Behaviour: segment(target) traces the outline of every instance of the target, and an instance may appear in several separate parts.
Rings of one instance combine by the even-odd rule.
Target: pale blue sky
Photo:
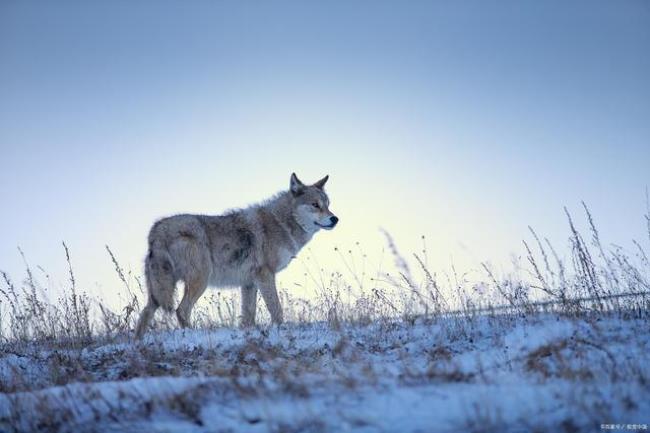
[[[460,268],[472,268],[482,259],[506,265],[511,252],[519,252],[529,223],[565,248],[567,234],[562,205],[578,213],[580,200],[588,202],[606,240],[626,245],[632,238],[643,239],[644,188],[650,183],[650,3],[644,1],[310,2],[52,2],[4,1],[0,3],[0,268],[19,278],[22,267],[16,246],[21,245],[32,263],[44,266],[58,282],[66,278],[60,240],[68,241],[80,280],[92,290],[107,290],[117,283],[102,245],[109,243],[126,265],[140,271],[148,226],[158,217],[177,212],[215,213],[259,200],[287,186],[291,171],[311,182],[329,173],[332,207],[342,220],[336,231],[319,234],[310,247],[326,265],[337,263],[331,249],[359,241],[374,253],[384,244],[377,227],[389,229],[405,253],[418,249],[421,234],[427,235],[431,262],[444,269],[452,259]],[[303,272],[293,264],[286,281]]]

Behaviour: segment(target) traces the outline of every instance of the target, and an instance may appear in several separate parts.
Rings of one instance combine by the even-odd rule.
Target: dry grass
[[[281,294],[287,320],[298,323],[326,321],[334,328],[346,323],[368,324],[376,321],[400,319],[408,322],[420,317],[432,318],[459,315],[469,320],[475,315],[505,313],[519,315],[551,311],[575,317],[609,311],[624,312],[628,314],[645,314],[650,298],[646,293],[650,291],[650,264],[645,250],[640,242],[635,242],[636,251],[632,254],[617,246],[606,249],[602,244],[592,216],[587,206],[583,204],[590,231],[590,242],[576,229],[572,216],[567,212],[570,235],[571,256],[567,262],[562,261],[548,239],[542,239],[530,228],[534,249],[528,241],[523,242],[528,266],[518,271],[527,278],[499,277],[487,264],[483,264],[486,280],[477,283],[455,273],[442,280],[426,266],[426,244],[421,255],[413,254],[416,272],[399,252],[393,239],[386,233],[388,248],[395,259],[390,273],[380,268],[371,273],[367,268],[363,251],[356,244],[356,252],[360,259],[350,250],[345,254],[338,250],[345,271],[327,273],[321,269],[313,272],[306,268],[316,293],[312,299],[297,298],[285,291]],[[6,272],[1,273],[4,287],[0,288],[0,341],[7,343],[43,341],[61,345],[85,345],[98,340],[105,341],[129,335],[136,322],[144,292],[140,277],[121,267],[113,251],[107,245],[106,249],[123,287],[120,296],[125,301],[121,311],[113,311],[100,301],[89,297],[83,289],[77,286],[69,248],[64,243],[63,248],[68,266],[69,278],[63,296],[53,302],[46,301],[49,287],[39,284],[32,268],[24,257],[26,277],[18,287]],[[239,311],[237,294],[230,292],[216,292],[193,314],[194,326],[208,328],[237,326]],[[171,329],[177,325],[171,316],[159,315],[155,325],[159,329]]]
[[[470,321],[476,316],[486,314],[507,314],[523,316],[550,311],[572,317],[581,317],[606,312],[636,315],[646,315],[650,300],[650,260],[641,242],[634,241],[635,250],[632,254],[615,245],[605,248],[588,207],[583,203],[590,242],[577,230],[572,217],[566,210],[569,231],[570,257],[564,262],[549,241],[529,228],[533,242],[523,241],[528,266],[518,270],[516,274],[525,277],[499,276],[486,264],[482,264],[486,279],[481,282],[470,281],[466,275],[458,275],[454,269],[442,279],[427,267],[427,254],[425,238],[421,254],[413,254],[415,273],[388,233],[384,233],[394,262],[389,273],[380,265],[371,272],[368,268],[365,255],[358,243],[345,253],[337,248],[344,270],[329,273],[318,266],[316,271],[304,266],[316,295],[308,300],[293,296],[284,289],[281,293],[286,320],[296,323],[327,322],[333,328],[339,328],[344,324],[364,324],[399,319],[408,323],[422,317],[430,319],[457,316]],[[51,288],[38,282],[33,268],[19,248],[25,264],[25,277],[18,286],[7,273],[1,271],[0,302],[0,344],[45,342],[54,346],[84,346],[95,342],[118,341],[128,337],[135,325],[144,293],[141,277],[123,268],[112,250],[105,246],[122,286],[119,296],[125,305],[118,311],[113,311],[100,300],[91,298],[77,283],[68,246],[63,243],[69,276],[63,295],[51,303],[47,295]],[[193,314],[194,326],[201,328],[234,327],[239,321],[239,295],[232,291],[212,292]],[[159,312],[154,326],[161,331],[177,327],[174,317]],[[644,215],[647,220],[650,240],[650,215]],[[261,320],[269,319],[261,307]]]

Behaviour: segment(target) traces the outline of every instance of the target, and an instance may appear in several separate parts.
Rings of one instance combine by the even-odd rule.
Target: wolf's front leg
[[[268,270],[261,270],[258,275],[258,280],[255,284],[261,293],[268,310],[271,316],[273,323],[278,324],[283,323],[283,314],[276,287],[275,280],[275,274]]]

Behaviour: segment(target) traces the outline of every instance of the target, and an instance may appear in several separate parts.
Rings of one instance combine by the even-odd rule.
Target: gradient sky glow
[[[369,254],[380,251],[384,243],[379,226],[391,232],[404,254],[420,249],[420,235],[426,235],[432,266],[446,269],[452,261],[462,269],[475,268],[483,259],[507,268],[510,254],[519,252],[529,224],[555,242],[560,251],[568,245],[563,205],[578,215],[581,199],[589,204],[605,241],[627,245],[632,238],[644,241],[645,187],[650,184],[650,2],[622,1],[234,2],[164,2],[160,1],[58,2],[3,1],[0,5],[0,268],[19,280],[24,268],[15,246],[21,245],[32,265],[42,265],[56,282],[67,279],[60,240],[68,242],[79,280],[92,292],[108,291],[118,283],[103,246],[108,243],[125,265],[140,272],[149,225],[158,217],[179,212],[217,213],[262,199],[288,186],[291,171],[312,182],[329,173],[328,193],[341,223],[335,231],[318,234],[310,246],[315,257],[327,265],[340,263],[332,248],[360,242]],[[293,263],[280,279],[289,282],[303,274],[300,265]]]

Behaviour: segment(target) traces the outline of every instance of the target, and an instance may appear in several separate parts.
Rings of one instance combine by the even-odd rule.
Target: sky
[[[278,279],[292,290],[311,290],[291,284],[303,277],[307,255],[328,269],[343,268],[336,246],[345,251],[359,244],[372,264],[382,260],[385,241],[380,229],[390,232],[404,256],[420,251],[425,235],[429,265],[434,269],[476,269],[483,260],[507,271],[512,255],[520,255],[529,225],[552,240],[564,255],[568,250],[565,205],[584,228],[580,201],[588,203],[605,241],[627,246],[633,238],[649,244],[644,227],[645,191],[650,182],[650,3],[643,1],[430,1],[226,2],[193,1],[37,2],[5,0],[0,3],[0,267],[18,281],[25,276],[19,245],[32,266],[44,267],[54,285],[65,284],[67,276],[61,240],[68,244],[79,284],[110,299],[120,285],[104,247],[108,243],[124,266],[141,274],[148,228],[158,218],[180,212],[214,214],[253,203],[287,188],[293,171],[307,183],[330,174],[327,190],[340,223],[334,231],[319,233],[300,257]]]

